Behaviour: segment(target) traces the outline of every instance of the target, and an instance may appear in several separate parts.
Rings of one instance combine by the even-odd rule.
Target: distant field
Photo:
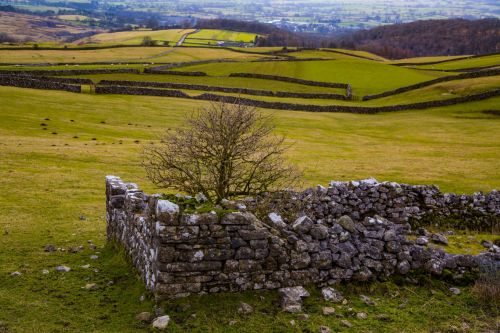
[[[495,54],[497,55],[485,56],[453,61],[448,62],[439,64],[419,66],[418,68],[432,69],[445,70],[454,70],[472,68],[479,67],[500,66],[500,54]]]
[[[113,48],[98,50],[0,50],[0,61],[6,63],[67,63],[90,62],[123,61],[143,61],[156,56],[166,49],[155,47],[131,47],[129,48]]]
[[[140,45],[142,42],[144,37],[151,37],[152,40],[166,42],[175,43],[186,33],[193,31],[193,29],[170,29],[168,30],[158,30],[154,31],[148,30],[128,31],[98,34],[74,42],[75,44],[79,44],[83,43],[88,44],[110,44],[133,45]]]
[[[140,61],[157,62],[180,62],[202,60],[225,59],[255,59],[263,57],[257,54],[253,55],[222,49],[196,48],[182,48],[160,47],[124,47],[122,48],[111,48],[91,50],[0,50],[0,63],[15,63],[19,64],[26,63],[74,63],[97,62],[125,62],[129,61],[134,62]]]
[[[89,19],[89,17],[84,15],[58,15],[56,18],[63,20],[74,21],[79,21]]]
[[[252,33],[229,31],[225,30],[202,29],[202,30],[193,34],[189,35],[187,40],[194,39],[201,39],[217,41],[232,41],[249,43],[253,43],[257,34]]]
[[[443,56],[425,57],[407,58],[396,60],[392,60],[388,61],[392,64],[407,63],[421,64],[419,63],[435,62],[446,61],[456,59],[460,59],[466,57],[466,56],[461,55],[459,56]]]
[[[226,76],[234,72],[239,72],[268,74],[294,77],[309,80],[332,82],[348,83],[352,85],[354,93],[359,96],[381,92],[389,90],[442,76],[450,74],[435,72],[429,72],[397,67],[384,64],[372,61],[359,59],[348,59],[344,60],[281,62],[242,62],[228,66],[227,64],[217,63],[184,67],[179,69],[185,71],[202,71],[214,76]]]
[[[68,38],[85,33],[94,32],[101,32],[103,29],[94,29],[86,27],[73,25],[68,22],[61,20],[48,19],[48,18],[39,16],[7,12],[0,12],[0,32],[7,33],[11,36],[17,39],[20,43],[28,41],[32,41],[41,44],[44,42],[60,42],[65,39]],[[0,55],[0,61],[3,61],[2,57]]]
[[[371,59],[381,61],[385,61],[388,60],[384,58],[375,54],[369,52],[356,50],[335,49],[334,49],[330,49],[332,50],[341,52],[355,55]]]

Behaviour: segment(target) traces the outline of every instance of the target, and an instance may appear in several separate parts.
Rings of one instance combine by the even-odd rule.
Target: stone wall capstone
[[[149,289],[159,299],[187,296],[191,294],[280,288],[314,283],[321,286],[347,281],[364,281],[393,274],[407,274],[410,270],[419,269],[438,275],[449,269],[457,276],[480,269],[498,270],[500,266],[500,253],[484,253],[476,256],[447,254],[442,250],[417,244],[405,237],[410,227],[408,223],[393,223],[380,216],[367,217],[354,220],[346,215],[330,220],[303,215],[288,224],[277,213],[270,213],[267,219],[261,221],[243,205],[238,205],[239,209],[219,215],[215,212],[203,213],[186,213],[176,204],[164,199],[159,195],[148,195],[141,191],[136,184],[123,182],[119,177],[107,176],[106,183],[107,237],[123,246]]]

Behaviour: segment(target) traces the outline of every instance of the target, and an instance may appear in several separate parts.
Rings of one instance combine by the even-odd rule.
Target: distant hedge
[[[136,86],[143,87],[157,87],[162,88],[185,89],[191,90],[214,91],[220,92],[252,95],[276,97],[286,97],[310,99],[332,99],[343,100],[347,99],[346,96],[340,94],[318,93],[300,93],[279,91],[275,92],[267,90],[261,90],[242,88],[213,86],[193,84],[189,84],[165,82],[128,81],[120,80],[101,80],[100,85]]]

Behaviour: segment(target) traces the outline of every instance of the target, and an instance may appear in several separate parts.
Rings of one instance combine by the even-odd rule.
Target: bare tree
[[[297,169],[287,164],[284,155],[289,146],[285,145],[283,137],[275,136],[271,117],[262,115],[255,108],[239,104],[212,103],[209,107],[194,114],[188,119],[185,127],[165,134],[160,143],[145,147],[143,163],[149,179],[158,186],[186,192],[192,195],[202,193],[211,201],[219,203],[221,199],[245,195],[256,195],[282,187],[294,186],[301,176]]]

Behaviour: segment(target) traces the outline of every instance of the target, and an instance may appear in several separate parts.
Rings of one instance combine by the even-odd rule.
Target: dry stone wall
[[[196,214],[181,211],[181,207],[157,195],[147,195],[134,184],[123,182],[119,177],[108,176],[106,180],[107,238],[122,244],[150,291],[160,299],[186,296],[191,294],[280,288],[314,283],[320,286],[347,281],[364,281],[393,274],[407,274],[410,270],[419,269],[438,275],[449,269],[458,277],[466,273],[480,269],[497,270],[500,264],[500,255],[496,253],[485,253],[477,256],[448,254],[441,250],[416,244],[405,238],[410,226],[406,223],[394,223],[380,216],[367,217],[354,220],[345,215],[337,219],[319,219],[304,214],[292,222],[284,221],[277,213],[270,213],[265,220],[259,220],[241,204],[233,211],[220,215],[215,212]]]
[[[0,75],[0,86],[7,86],[25,88],[39,89],[54,90],[60,90],[78,93],[82,92],[81,91],[81,85],[74,85],[55,80],[48,80],[32,77],[26,76]]]

